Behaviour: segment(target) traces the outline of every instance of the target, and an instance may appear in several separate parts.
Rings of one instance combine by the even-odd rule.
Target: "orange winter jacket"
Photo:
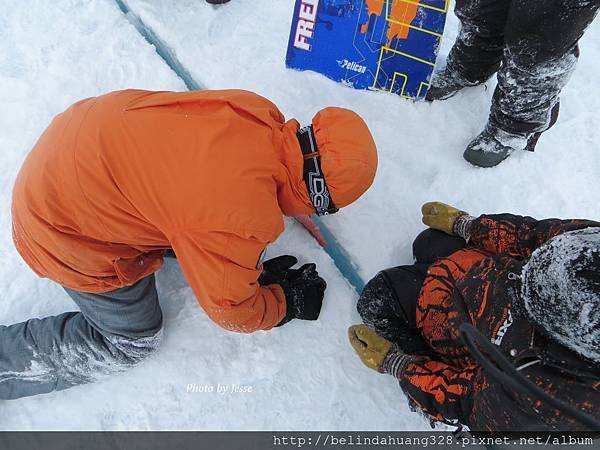
[[[173,248],[184,273],[205,311],[216,323],[229,330],[245,332],[271,328],[285,317],[286,304],[282,290],[278,285],[259,287],[261,253],[284,231],[283,214],[305,214],[313,212],[302,177],[302,157],[296,135],[299,126],[295,119],[287,122],[276,106],[266,99],[249,92],[236,90],[175,93],[126,90],[80,101],[55,118],[28,156],[18,176],[13,193],[13,238],[19,252],[34,271],[72,289],[84,292],[105,292],[131,284],[161,268],[164,249]]]

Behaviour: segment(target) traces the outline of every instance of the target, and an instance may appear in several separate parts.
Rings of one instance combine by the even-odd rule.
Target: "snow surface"
[[[221,7],[212,7],[200,0],[128,0],[129,7],[167,43],[196,80],[210,88],[243,88],[255,91],[275,101],[285,114],[307,124],[318,109],[331,105],[352,108],[368,120],[380,149],[380,169],[374,186],[360,201],[327,220],[342,243],[360,264],[361,275],[367,280],[382,268],[411,262],[411,241],[422,228],[419,208],[424,201],[442,200],[475,214],[508,211],[536,216],[600,218],[597,146],[600,130],[596,125],[600,108],[596,74],[600,64],[600,26],[594,23],[583,40],[580,65],[563,96],[559,124],[540,139],[536,154],[514,154],[497,169],[474,169],[460,157],[465,146],[484,126],[495,81],[469,90],[443,103],[414,104],[386,94],[356,91],[333,83],[320,75],[285,70],[284,63],[293,0],[234,0]],[[169,261],[158,274],[158,287],[165,318],[165,336],[160,350],[142,365],[99,383],[36,397],[3,402],[0,429],[89,430],[254,430],[287,429],[428,430],[427,420],[409,410],[395,380],[364,368],[347,342],[346,327],[360,321],[354,307],[357,297],[327,256],[300,227],[290,222],[286,233],[270,250],[270,256],[292,252],[303,262],[315,261],[329,285],[321,318],[316,324],[297,321],[270,332],[242,335],[226,332],[211,323],[197,304],[175,261]],[[0,253],[5,257],[0,269],[0,323],[6,324],[74,309],[61,287],[35,277],[13,249],[10,227],[11,186],[24,157],[53,116],[78,99],[126,87],[183,91],[184,86],[122,15],[113,0],[4,0],[0,23],[0,168]],[[252,393],[187,392],[189,384],[196,390],[230,384],[252,386]],[[456,18],[450,17],[441,62],[457,32]]]

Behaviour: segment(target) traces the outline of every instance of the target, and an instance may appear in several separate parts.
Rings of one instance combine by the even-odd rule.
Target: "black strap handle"
[[[333,214],[340,210],[335,205],[332,198],[321,167],[321,162],[320,155],[312,125],[299,129],[297,135],[303,155],[304,160],[303,177],[312,203],[318,216],[323,216]]]
[[[600,421],[578,409],[556,399],[532,382],[514,367],[510,361],[501,353],[499,349],[486,338],[474,327],[470,324],[462,324],[459,329],[463,341],[473,356],[495,381],[524,394],[532,395],[554,407],[584,425],[592,431],[600,432]],[[486,352],[486,356],[479,348]]]

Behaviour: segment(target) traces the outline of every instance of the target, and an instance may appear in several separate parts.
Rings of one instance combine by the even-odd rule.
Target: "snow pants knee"
[[[429,348],[423,339],[416,325],[416,312],[419,295],[427,274],[429,266],[437,260],[447,256],[466,246],[465,240],[434,230],[430,229],[421,233],[413,244],[413,249],[415,264],[395,267],[380,272],[367,284],[360,297],[357,305],[357,309],[364,323],[370,326],[382,336],[399,345],[407,354],[421,354],[429,352]]]
[[[64,288],[79,308],[81,312],[68,312],[63,314],[0,327],[0,399],[13,399],[65,389],[73,386],[96,381],[107,375],[125,370],[137,364],[156,349],[160,341],[162,325],[162,314],[155,285],[154,275],[150,275],[131,286],[100,294],[83,293]]]
[[[472,83],[483,82],[498,70],[498,85],[494,94],[490,117],[491,123],[510,133],[525,135],[546,130],[550,121],[550,113],[574,69],[579,55],[577,44],[587,27],[593,20],[600,6],[600,0],[456,0],[456,14],[461,22],[461,30],[448,58],[448,67]]]

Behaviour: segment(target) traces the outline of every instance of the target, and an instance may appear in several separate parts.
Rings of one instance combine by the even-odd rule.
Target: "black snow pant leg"
[[[430,265],[439,259],[445,257],[463,248],[468,244],[461,238],[455,237],[433,229],[428,229],[419,234],[413,244],[413,251],[416,263],[412,265],[399,266],[384,270],[376,275],[365,287],[358,302],[357,309],[362,318],[364,323],[376,330],[380,335],[397,344],[406,352],[410,354],[426,354],[431,350],[423,339],[416,325],[416,312],[419,295]]]
[[[425,264],[429,266],[438,260],[447,257],[453,253],[467,246],[466,241],[462,238],[455,236],[451,236],[441,231],[429,228],[419,234],[413,243],[413,253],[416,264]]]
[[[502,67],[498,73],[498,85],[494,94],[489,123],[509,133],[527,136],[532,133],[545,131],[550,125],[551,111],[557,102],[560,93],[574,70],[579,54],[577,44],[587,27],[593,20],[600,5],[600,0],[512,0],[505,31],[505,46]]]
[[[504,49],[504,33],[510,5],[510,0],[456,0],[455,12],[461,23],[460,31],[456,41],[448,56],[447,67],[471,83],[477,83],[484,82],[499,69]]]
[[[357,306],[358,311],[362,318],[364,323],[370,326],[382,336],[395,343],[407,354],[423,354],[431,351],[416,327],[416,307],[420,290],[426,276],[428,266],[421,264],[407,266],[400,266],[384,270],[376,275],[367,285],[360,296]]]

